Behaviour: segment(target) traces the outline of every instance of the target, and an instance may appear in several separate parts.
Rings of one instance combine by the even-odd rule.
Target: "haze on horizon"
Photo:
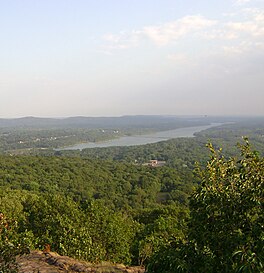
[[[184,115],[264,115],[263,103],[264,99],[264,0],[225,0],[219,1],[199,0],[77,0],[12,0],[8,1],[0,0],[0,23],[1,29],[0,58],[0,118],[29,116],[50,117],[83,116],[113,116],[143,114]]]

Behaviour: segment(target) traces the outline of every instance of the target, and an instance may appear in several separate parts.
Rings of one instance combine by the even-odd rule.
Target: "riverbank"
[[[57,151],[62,150],[82,150],[88,148],[99,148],[117,146],[130,146],[150,144],[175,138],[186,137],[194,137],[194,134],[210,128],[223,125],[225,123],[212,123],[208,125],[203,125],[190,127],[176,128],[178,129],[157,132],[155,133],[142,135],[126,136],[106,141],[100,142],[88,142],[69,146],[58,149],[54,149]]]

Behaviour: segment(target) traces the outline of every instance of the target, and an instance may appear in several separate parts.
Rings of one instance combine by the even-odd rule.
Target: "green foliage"
[[[16,256],[21,255],[28,252],[28,245],[27,245],[30,234],[26,233],[22,235],[17,233],[18,223],[14,220],[9,219],[2,213],[0,213],[0,272],[5,273],[10,273],[17,272]]]
[[[192,263],[192,254],[197,254],[193,250],[192,246],[189,246],[186,241],[172,239],[167,245],[163,245],[159,250],[152,255],[147,265],[147,272],[152,273],[150,272],[169,273],[183,273],[192,272],[188,270],[188,265]],[[187,254],[188,252],[188,261],[186,261]],[[198,271],[193,271],[194,273]],[[208,271],[203,271],[206,272]]]
[[[174,248],[170,246],[163,254],[158,252],[157,260],[154,256],[150,263],[148,272],[213,272],[263,272],[264,268],[264,215],[263,211],[264,191],[264,159],[259,157],[257,153],[251,150],[250,146],[247,139],[245,145],[241,145],[241,159],[237,160],[233,158],[227,160],[222,156],[221,151],[216,151],[210,143],[209,148],[213,154],[205,169],[197,168],[202,181],[200,186],[191,198],[190,207],[191,212],[187,240],[187,242],[181,244]],[[158,265],[163,271],[157,271]]]
[[[251,150],[247,139],[246,144],[241,146],[242,158],[239,160],[232,159],[226,160],[217,150],[216,152],[210,144],[209,147],[212,153],[212,158],[205,170],[200,170],[200,174],[203,180],[202,185],[193,196],[191,204],[190,238],[194,240],[197,246],[197,251],[211,256],[211,271],[216,270],[219,272],[229,272],[233,269],[241,268],[245,266],[255,270],[254,272],[262,272],[256,270],[260,265],[263,258],[264,236],[264,231],[263,227],[264,223],[263,207],[264,189],[264,160]],[[250,258],[253,253],[255,260]]]
[[[138,165],[87,159],[59,157],[50,157],[18,156],[14,157],[6,156],[0,156],[0,186],[9,187],[13,189],[23,189],[28,191],[55,194],[59,192],[70,197],[76,201],[99,200],[103,201],[106,206],[119,210],[126,209],[129,207],[139,209],[153,206],[157,203],[180,202],[187,205],[186,195],[192,193],[193,181],[176,170],[171,168],[165,167],[155,169]],[[160,193],[164,193],[163,197]]]
[[[186,183],[184,178],[174,169],[166,167],[162,168],[151,168],[133,164],[76,158],[28,156],[0,156],[0,211],[7,215],[16,221],[17,225],[15,232],[17,236],[28,234],[28,245],[32,248],[43,249],[47,244],[51,245],[51,250],[66,255],[90,261],[97,261],[109,260],[113,262],[122,262],[128,264],[146,261],[160,246],[166,243],[173,234],[181,234],[183,227],[180,223],[183,219],[174,219],[173,214],[177,215],[186,208],[187,202],[178,196],[188,195],[192,190],[192,182]],[[169,203],[175,209],[165,209]],[[147,249],[153,244],[154,248],[150,253]],[[152,210],[152,215],[145,211]],[[138,217],[141,210],[143,217]],[[156,213],[156,217],[151,218]],[[176,190],[179,194],[175,195]]]
[[[164,247],[169,245],[172,240],[183,238],[186,237],[184,233],[186,229],[186,220],[188,217],[188,210],[184,208],[180,208],[174,205],[170,205],[165,208],[149,209],[139,212],[136,218],[141,224],[141,228],[137,235],[133,246],[137,253],[134,254],[137,259],[137,263],[141,265],[147,264],[150,258],[157,252]]]
[[[91,250],[90,255],[86,259],[91,261],[100,261],[105,260],[115,262],[122,262],[127,264],[131,263],[131,255],[130,248],[135,236],[135,234],[138,229],[139,225],[128,216],[119,212],[114,213],[114,212],[102,205],[97,202],[93,202],[84,210],[86,219],[83,223],[89,227],[91,240]]]
[[[57,195],[45,194],[47,195],[35,196],[30,196],[22,203],[23,207],[23,212],[26,218],[23,224],[23,228],[26,230],[32,230],[35,239],[34,244],[36,248],[43,248],[47,244],[51,245],[51,248],[63,254],[69,254],[67,250],[67,246],[73,245],[73,242],[69,241],[73,236],[69,237],[67,233],[72,233],[74,229],[80,226],[81,217],[81,213],[76,204],[72,200],[61,195]]]
[[[132,258],[130,250],[131,245],[139,225],[129,217],[120,212],[115,212],[102,205],[97,201],[80,205],[69,198],[58,194],[31,194],[25,191],[9,191],[5,197],[5,193],[0,191],[0,209],[10,214],[17,220],[12,221],[12,226],[7,224],[8,229],[1,229],[6,232],[2,234],[2,248],[6,256],[3,256],[3,261],[10,263],[18,253],[16,249],[20,250],[21,242],[26,242],[28,247],[40,249],[44,249],[46,245],[50,245],[51,250],[66,255],[85,260],[97,262],[102,261],[123,262],[129,264]],[[12,201],[18,207],[14,208],[3,203],[7,196],[10,196]]]

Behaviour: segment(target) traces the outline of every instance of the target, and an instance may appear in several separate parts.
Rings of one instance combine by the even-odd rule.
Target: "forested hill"
[[[13,118],[8,119],[0,118],[0,128],[9,128],[7,127],[19,128],[23,127],[30,128],[85,128],[94,129],[103,128],[107,129],[120,128],[154,128],[164,130],[169,129],[173,129],[182,127],[186,127],[209,124],[213,122],[222,122],[233,121],[237,119],[233,117],[216,117],[194,116],[179,116],[143,115],[139,115],[135,116],[107,117],[85,117],[81,116],[77,117],[59,118],[43,118],[33,117]]]

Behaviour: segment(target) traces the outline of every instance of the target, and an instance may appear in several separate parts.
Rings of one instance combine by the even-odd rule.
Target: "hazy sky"
[[[220,115],[264,115],[264,0],[0,0],[0,117],[16,117],[27,116],[56,117],[81,115],[88,116],[111,116],[131,114],[162,114],[191,115],[195,114]]]

